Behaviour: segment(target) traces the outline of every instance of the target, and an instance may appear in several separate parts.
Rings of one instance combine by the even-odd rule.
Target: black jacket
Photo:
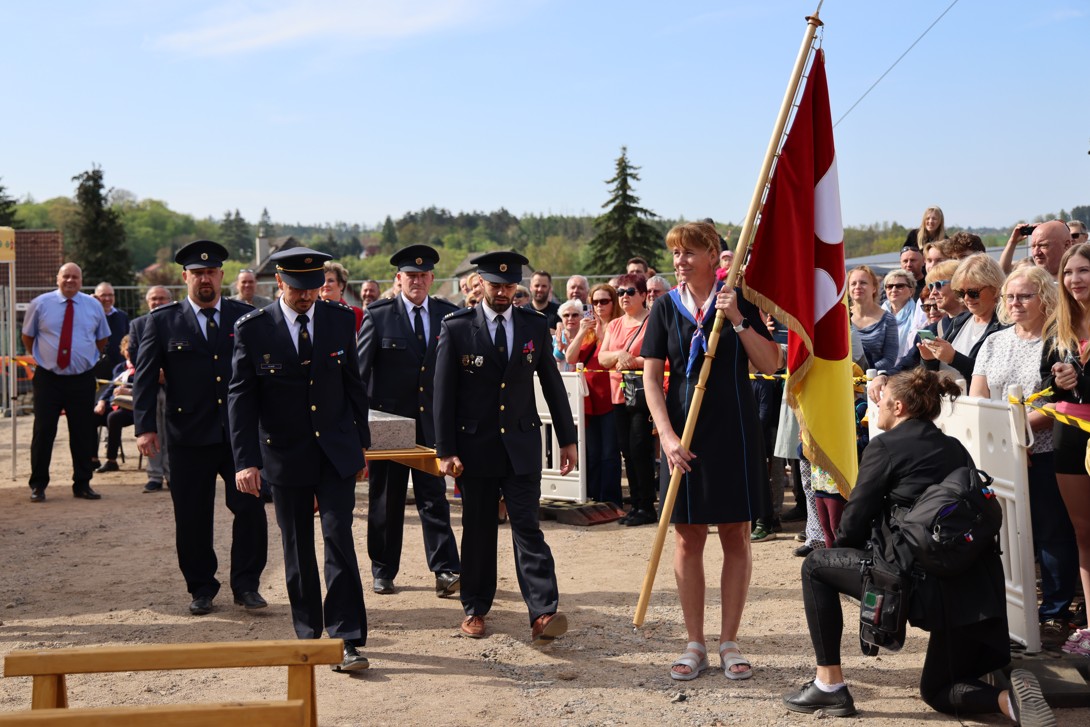
[[[1007,327],[999,321],[998,314],[994,311],[991,319],[984,332],[972,348],[968,356],[956,351],[954,353],[954,358],[950,365],[956,369],[967,381],[971,380],[977,354],[985,339],[993,333]],[[952,342],[966,323],[972,316],[971,312],[966,311],[954,318],[951,322],[949,330],[945,335],[945,340]],[[923,365],[929,370],[936,371],[940,370],[940,362],[936,360],[922,360]]]
[[[885,541],[878,533],[888,523],[892,506],[909,506],[931,485],[941,482],[954,470],[967,464],[971,459],[961,443],[945,434],[931,421],[913,419],[904,422],[870,441],[863,453],[855,488],[848,499],[836,535],[836,546],[865,549],[871,539]],[[941,626],[960,626],[1006,615],[1005,590],[1002,565],[997,552],[980,558],[977,564],[955,578],[944,579],[928,576],[917,582],[910,615],[913,624],[930,630]]]

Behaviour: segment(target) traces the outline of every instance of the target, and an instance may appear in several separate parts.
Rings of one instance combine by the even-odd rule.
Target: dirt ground
[[[684,650],[686,640],[671,569],[672,537],[668,539],[645,626],[635,633],[631,623],[654,532],[652,527],[542,525],[557,562],[562,610],[570,616],[570,633],[547,649],[531,648],[527,615],[516,584],[509,538],[500,535],[498,599],[488,620],[489,637],[477,641],[459,636],[459,602],[437,599],[424,561],[419,523],[410,505],[398,594],[383,597],[371,593],[365,538],[366,483],[359,484],[355,531],[367,596],[370,670],[353,677],[321,669],[316,680],[321,725],[468,725],[494,723],[527,725],[714,724],[785,725],[813,723],[818,717],[788,713],[780,698],[812,677],[813,658],[802,609],[796,544],[788,531],[777,540],[753,546],[754,572],[739,641],[756,674],[747,682],[731,682],[716,668],[688,684],[669,679],[669,663]],[[66,432],[59,433],[47,503],[31,504],[27,485],[31,416],[19,417],[15,478],[11,478],[11,418],[0,421],[0,655],[15,650],[82,646],[294,638],[284,583],[279,532],[269,506],[270,552],[261,590],[271,606],[253,614],[233,605],[226,585],[211,615],[192,618],[174,550],[170,494],[145,494],[130,428],[123,447],[130,456],[119,472],[96,476],[92,484],[104,497],[93,502],[72,498]],[[72,707],[284,698],[284,669],[231,670],[69,676],[69,696]],[[909,725],[957,720],[929,711],[916,689],[927,636],[913,629],[904,651],[872,658],[859,656],[854,635],[844,636],[844,666],[861,715],[836,724]],[[30,708],[30,678],[0,678],[0,712]],[[229,550],[229,513],[221,503],[217,516],[217,550],[223,565]],[[708,640],[714,643],[718,632],[718,588],[708,592]],[[1090,709],[1059,712],[1060,724],[1090,724]],[[708,574],[721,568],[715,548],[705,557]],[[460,535],[460,509],[454,500],[453,526]],[[966,724],[1007,724],[999,716]],[[858,612],[845,604],[846,623]]]

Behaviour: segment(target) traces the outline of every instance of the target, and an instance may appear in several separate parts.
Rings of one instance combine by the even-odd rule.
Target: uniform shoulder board
[[[346,304],[339,301],[332,301],[328,300],[318,299],[317,303],[318,302],[335,309],[339,309],[351,313],[353,312],[352,308]]]
[[[456,305],[445,299],[433,296],[430,299],[432,305],[435,305],[437,310],[444,311],[455,311],[459,309]]]
[[[374,301],[367,306],[366,310],[374,308],[376,309],[392,305],[396,299],[394,298],[383,298]]]
[[[151,311],[151,314],[155,314],[165,310],[170,309],[179,305],[179,301],[172,301],[172,302],[165,304],[159,306]]]
[[[265,313],[264,309],[256,308],[241,316],[236,322],[236,325],[242,325],[248,321],[264,314]]]
[[[449,313],[444,316],[443,319],[444,320],[470,315],[474,312],[474,308],[460,308]]]

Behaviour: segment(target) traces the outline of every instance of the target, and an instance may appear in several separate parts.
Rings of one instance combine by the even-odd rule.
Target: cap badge
[[[508,267],[507,264],[500,264],[499,267],[500,272],[506,272]]]
[[[207,260],[209,256],[208,253],[205,252],[200,255],[201,260]]]
[[[312,258],[308,257],[304,259],[304,261],[306,264],[310,264],[312,262]]]
[[[415,260],[415,264],[420,265],[423,263],[423,259],[421,257],[417,257]]]

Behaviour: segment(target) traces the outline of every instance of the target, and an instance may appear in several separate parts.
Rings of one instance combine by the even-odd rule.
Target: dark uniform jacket
[[[864,451],[855,487],[846,503],[836,535],[836,547],[864,548],[873,536],[878,543],[889,542],[889,538],[875,533],[888,523],[892,506],[908,507],[930,486],[941,482],[956,469],[972,462],[967,451],[957,440],[944,434],[933,422],[920,419],[910,419],[871,440]],[[910,614],[912,624],[928,629],[966,625],[1006,615],[1005,590],[1002,566],[998,553],[981,555],[977,562],[965,572],[953,578],[924,577],[916,582]]]
[[[160,306],[150,313],[138,348],[134,394],[135,430],[137,435],[157,431],[155,416],[160,368],[165,372],[166,403],[165,416],[168,438],[172,445],[202,446],[226,442],[228,428],[227,411],[227,388],[230,378],[235,321],[254,308],[222,297],[216,345],[212,346],[204,335],[204,320],[198,321],[188,300]]]
[[[418,443],[430,447],[436,444],[433,409],[434,383],[437,343],[443,318],[459,308],[444,300],[429,296],[428,315],[430,325],[426,351],[422,356],[417,344],[413,318],[406,313],[405,305],[400,297],[373,302],[367,309],[358,338],[359,366],[362,379],[370,394],[370,406],[376,410],[418,420]]]
[[[342,477],[348,477],[365,468],[363,449],[370,446],[367,396],[359,376],[355,339],[355,319],[352,310],[343,304],[318,300],[313,307],[313,355],[308,371],[301,363],[278,302],[250,313],[238,321],[229,400],[232,444],[236,468],[259,467],[268,481],[277,486],[312,485],[318,480],[320,457],[323,453]]]
[[[435,383],[435,405],[436,449],[440,457],[458,455],[467,477],[502,477],[510,474],[525,475],[541,471],[541,422],[537,414],[533,374],[537,373],[553,419],[553,430],[561,446],[576,443],[577,435],[563,383],[552,355],[552,343],[546,318],[542,314],[521,308],[513,308],[513,340],[509,341],[510,359],[504,362],[490,337],[483,306],[451,313],[443,322],[437,352]],[[512,466],[505,462],[504,451]]]

